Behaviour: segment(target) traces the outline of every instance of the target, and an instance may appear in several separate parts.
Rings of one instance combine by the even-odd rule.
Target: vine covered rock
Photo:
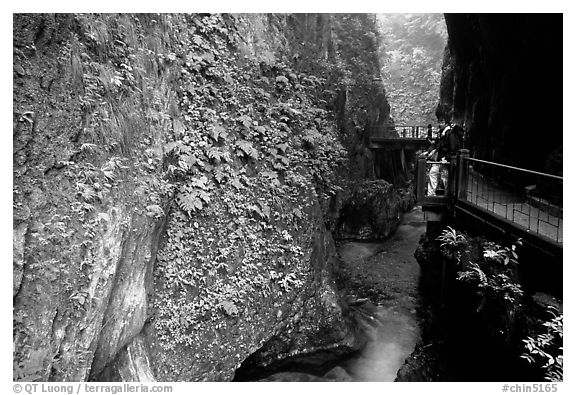
[[[337,229],[336,237],[340,239],[353,239],[364,240],[383,239],[393,234],[399,223],[402,210],[402,201],[399,194],[393,185],[383,180],[376,180],[374,181],[366,181],[358,185],[353,191],[350,198],[343,205],[339,214],[339,223]]]

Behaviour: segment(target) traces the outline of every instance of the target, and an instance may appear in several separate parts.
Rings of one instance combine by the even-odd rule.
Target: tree
[[[436,123],[434,112],[437,104],[443,53],[447,35],[445,23],[442,14],[378,14],[378,23],[381,34],[379,54],[382,75],[391,107],[391,116],[397,124],[421,124]]]

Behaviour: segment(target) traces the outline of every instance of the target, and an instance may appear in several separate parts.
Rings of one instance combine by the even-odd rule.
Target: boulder
[[[348,201],[344,203],[339,215],[339,222],[336,231],[336,239],[342,239],[371,240],[384,239],[393,234],[399,224],[401,212],[402,202],[400,196],[393,185],[383,180],[377,180],[373,181],[366,181],[358,185],[353,191]]]

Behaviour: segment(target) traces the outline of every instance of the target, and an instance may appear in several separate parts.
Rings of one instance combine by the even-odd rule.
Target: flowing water
[[[413,255],[418,245],[420,237],[426,230],[422,212],[418,207],[403,215],[401,224],[393,237],[385,241],[376,243],[348,242],[339,244],[339,252],[348,275],[355,277],[355,281],[363,281],[366,286],[379,295],[377,298],[357,298],[353,306],[358,323],[368,339],[362,350],[340,361],[327,373],[320,375],[300,369],[288,372],[279,372],[266,377],[264,381],[394,381],[399,369],[414,349],[420,337],[419,320],[417,316],[419,267]]]

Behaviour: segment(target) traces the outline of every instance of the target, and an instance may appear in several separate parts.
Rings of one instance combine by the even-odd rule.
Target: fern
[[[441,241],[441,247],[448,247],[455,248],[467,242],[466,238],[463,235],[458,233],[453,227],[447,226],[447,229],[443,230],[441,235],[437,237],[437,240]]]
[[[227,162],[231,162],[231,159],[229,154],[227,151],[223,151],[216,147],[212,147],[207,151],[206,155],[207,155],[209,159],[213,159],[218,163],[222,161]]]
[[[221,137],[225,142],[228,139],[228,135],[223,126],[217,125],[210,132],[210,136],[214,141],[218,142]]]
[[[116,180],[116,164],[113,162],[108,162],[105,166],[100,169],[103,173],[106,179],[110,182],[115,182]]]
[[[471,268],[468,270],[459,272],[458,275],[457,280],[462,281],[472,281],[476,280],[479,282],[478,287],[484,287],[488,283],[488,279],[484,271],[480,268],[478,264],[471,262]]]
[[[302,138],[303,143],[303,147],[307,149],[313,149],[318,147],[318,146],[321,142],[323,138],[323,136],[315,129],[309,129],[304,132],[304,136]]]
[[[238,121],[240,121],[243,125],[246,128],[250,128],[250,125],[251,127],[253,121],[252,118],[246,115],[245,115],[238,117]]]
[[[176,196],[176,201],[179,207],[189,215],[204,208],[204,204],[210,203],[210,196],[208,184],[208,178],[205,176],[197,178],[192,178],[189,183],[180,187]]]
[[[189,214],[202,209],[203,205],[202,201],[197,194],[188,192],[189,191],[183,191],[185,192],[178,193],[176,197],[176,201],[180,208]]]
[[[96,152],[97,148],[97,145],[92,143],[83,143],[80,148],[81,152],[87,152],[92,153]]]
[[[237,151],[241,156],[245,156],[253,159],[256,160],[258,159],[258,151],[253,147],[251,143],[245,140],[241,140],[234,145],[237,147]]]

